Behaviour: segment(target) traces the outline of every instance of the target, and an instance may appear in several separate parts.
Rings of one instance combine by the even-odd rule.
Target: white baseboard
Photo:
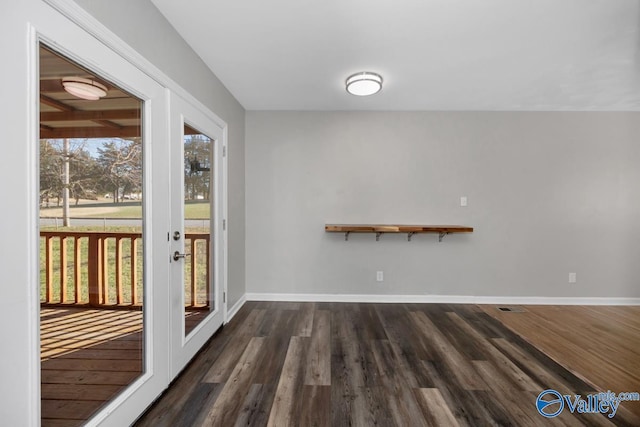
[[[225,323],[228,323],[237,313],[247,300],[247,294],[243,294],[240,298],[231,308],[227,310],[227,314]]]
[[[272,301],[295,302],[339,302],[384,303],[445,303],[466,304],[545,305],[640,305],[640,298],[608,298],[586,297],[565,297],[501,296],[474,296],[452,295],[405,295],[339,294],[296,294],[274,293],[246,293],[243,298],[247,301]]]

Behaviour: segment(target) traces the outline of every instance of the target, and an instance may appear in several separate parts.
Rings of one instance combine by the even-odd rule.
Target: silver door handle
[[[173,255],[173,260],[176,261],[177,261],[182,258],[182,259],[187,258],[185,257],[192,255],[190,254],[185,254],[178,252],[180,251],[175,251]]]

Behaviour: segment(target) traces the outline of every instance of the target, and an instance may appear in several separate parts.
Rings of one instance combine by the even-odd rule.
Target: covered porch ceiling
[[[39,52],[40,79],[39,83],[40,97],[40,139],[87,138],[119,138],[128,139],[142,137],[142,101],[129,93],[97,75],[77,65],[72,61],[56,53],[42,45]],[[65,77],[79,77],[95,81],[107,87],[107,95],[99,100],[87,100],[76,97],[65,91],[61,81]],[[201,132],[185,124],[183,131],[183,135],[195,135]]]
[[[78,138],[133,138],[141,136],[141,101],[128,93],[82,68],[44,47],[40,47],[40,139]],[[64,77],[81,77],[97,81],[107,87],[107,95],[102,99],[95,101],[80,99],[66,92],[60,80]]]

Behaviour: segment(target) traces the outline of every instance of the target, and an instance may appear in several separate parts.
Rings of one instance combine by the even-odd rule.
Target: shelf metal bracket
[[[379,241],[380,236],[384,233],[380,232],[376,232],[376,241]]]
[[[407,240],[410,242],[413,235],[417,233],[414,232],[409,232],[407,235]]]
[[[352,232],[348,231],[346,232],[345,233],[345,241],[348,241],[349,234]]]
[[[443,242],[442,241],[445,235],[451,234],[448,232],[440,232],[439,235],[439,242]]]

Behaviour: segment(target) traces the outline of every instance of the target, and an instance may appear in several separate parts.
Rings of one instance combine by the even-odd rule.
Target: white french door
[[[223,300],[225,288],[225,227],[224,212],[226,180],[225,173],[226,169],[223,128],[213,121],[211,117],[177,95],[171,94],[170,108],[171,124],[170,172],[171,180],[170,282],[171,344],[171,377],[176,376],[203,345],[223,323],[226,306]]]
[[[1,330],[2,341],[12,343],[12,351],[5,352],[0,389],[0,415],[5,425],[39,425],[41,416],[41,359],[39,282],[40,278],[39,247],[39,157],[38,153],[40,116],[39,48],[41,44],[112,83],[141,101],[141,132],[143,179],[143,272],[144,294],[141,374],[88,421],[85,425],[118,426],[129,425],[157,398],[189,360],[223,322],[226,311],[223,295],[226,277],[226,232],[223,226],[226,200],[225,125],[194,100],[189,103],[170,94],[172,90],[188,95],[175,83],[70,0],[29,0],[11,5],[3,16],[0,44],[12,62],[2,70],[5,80],[10,82],[3,91],[5,102],[0,109],[9,126],[4,126],[7,154],[0,159],[2,178],[13,185],[4,188],[6,199],[13,201],[15,209],[5,212],[3,232],[7,241],[11,241],[13,250],[5,253],[0,263],[16,285],[2,287],[0,320],[11,326]],[[207,284],[204,288],[196,287],[196,299],[188,308],[185,302],[193,297],[185,288],[185,274],[191,275],[194,269],[187,271],[185,239],[191,223],[185,223],[185,134],[185,124],[190,128],[187,134],[210,147],[208,158],[192,156],[194,173],[209,172],[208,194],[194,186],[189,196],[194,205],[209,201],[208,236],[196,236],[208,241],[205,261],[198,260],[195,265]],[[188,216],[201,211],[189,205]],[[176,251],[186,257],[172,260]],[[172,235],[176,230],[181,236],[175,241]],[[203,244],[196,242],[197,252]]]
[[[110,49],[75,26],[69,26],[60,31],[60,26],[44,22],[35,28],[33,42],[30,47],[36,55],[41,44],[55,48],[55,52],[94,74],[102,77],[138,99],[141,105],[141,162],[142,200],[141,241],[138,246],[142,249],[142,295],[143,300],[142,317],[140,375],[87,421],[87,425],[128,425],[140,415],[141,410],[147,407],[169,384],[170,339],[168,332],[170,323],[165,309],[169,304],[169,273],[167,231],[169,227],[168,196],[169,178],[165,171],[169,168],[169,137],[166,126],[168,98],[168,91],[153,79]],[[68,103],[82,102],[69,97]],[[32,99],[33,104],[42,103],[41,99]],[[37,169],[37,160],[33,159],[33,167]],[[35,185],[32,193],[39,194]],[[59,418],[56,412],[52,418]]]

